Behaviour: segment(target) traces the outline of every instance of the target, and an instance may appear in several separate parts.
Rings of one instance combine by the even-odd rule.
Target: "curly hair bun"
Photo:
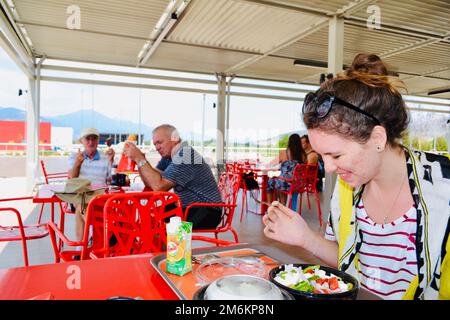
[[[366,73],[366,74],[383,76],[387,76],[388,72],[386,66],[382,60],[378,56],[374,54],[369,54],[361,53],[356,55],[350,67],[347,71],[347,76],[354,72]]]

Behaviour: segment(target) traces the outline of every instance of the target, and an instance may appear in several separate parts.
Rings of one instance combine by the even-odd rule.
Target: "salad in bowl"
[[[289,292],[299,299],[355,299],[359,288],[358,281],[353,277],[339,270],[319,265],[291,264],[286,264],[270,270],[270,278],[275,284]]]

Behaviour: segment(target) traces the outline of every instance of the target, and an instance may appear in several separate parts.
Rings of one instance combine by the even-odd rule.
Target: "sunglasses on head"
[[[333,106],[336,104],[346,107],[362,114],[372,119],[376,125],[381,125],[380,121],[376,117],[369,113],[341,99],[330,93],[326,92],[322,93],[318,95],[312,91],[305,96],[302,110],[303,114],[314,112],[318,119],[322,119],[328,116]]]

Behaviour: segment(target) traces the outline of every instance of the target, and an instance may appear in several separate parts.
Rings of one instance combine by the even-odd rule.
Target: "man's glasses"
[[[317,96],[315,92],[310,92],[305,96],[302,110],[303,114],[315,112],[317,118],[322,119],[328,116],[333,106],[336,104],[349,108],[366,116],[372,119],[376,125],[381,125],[380,121],[376,117],[369,113],[339,98],[330,93],[325,92]]]

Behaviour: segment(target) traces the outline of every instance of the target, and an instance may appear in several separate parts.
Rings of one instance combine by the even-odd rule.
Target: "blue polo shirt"
[[[92,160],[84,152],[84,160],[82,164],[80,169],[79,178],[84,178],[90,180],[92,184],[106,184],[108,179],[111,177],[111,163],[108,156],[102,154],[97,150]],[[73,153],[69,158],[68,162],[69,168],[73,168],[77,154],[78,153]]]
[[[218,203],[222,203],[221,196],[211,169],[199,153],[185,142],[182,142],[180,147],[171,159],[161,159],[156,168],[161,171],[162,177],[175,183],[174,191],[179,196],[182,203],[182,207],[184,208],[191,203],[195,202]]]

